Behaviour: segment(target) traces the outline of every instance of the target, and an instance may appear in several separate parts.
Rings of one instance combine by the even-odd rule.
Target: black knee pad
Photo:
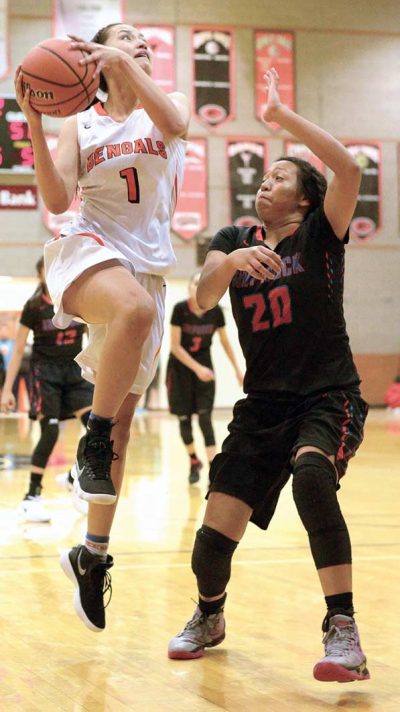
[[[208,411],[199,411],[198,418],[199,426],[203,434],[204,440],[206,446],[215,446],[215,437],[211,419],[211,411],[207,410]]]
[[[45,468],[59,435],[59,422],[57,418],[50,418],[46,417],[40,420],[41,436],[32,454],[31,460],[31,464],[37,467]]]
[[[293,496],[301,520],[308,534],[312,553],[317,569],[335,565],[351,563],[351,544],[346,524],[337,499],[336,488],[336,469],[326,456],[316,452],[308,452],[299,456],[295,463],[293,473]]]
[[[191,416],[185,416],[179,416],[179,425],[181,437],[185,445],[190,445],[193,441],[192,425]]]
[[[197,531],[195,543],[192,555],[192,569],[197,579],[198,588],[201,595],[207,598],[216,596],[223,594],[229,581],[231,573],[231,560],[238,543],[213,529],[203,524],[202,527]]]
[[[89,410],[88,410],[80,416],[81,423],[82,423],[85,428],[87,428],[87,424],[90,416],[91,411]]]

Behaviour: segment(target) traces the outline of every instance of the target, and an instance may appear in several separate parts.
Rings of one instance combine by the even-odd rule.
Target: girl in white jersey
[[[170,223],[183,174],[186,133],[190,117],[187,99],[180,92],[167,95],[151,80],[151,55],[145,39],[136,28],[126,24],[113,24],[101,29],[89,43],[71,35],[71,46],[89,53],[80,63],[90,64],[107,94],[106,101],[67,119],[60,132],[57,159],[53,162],[47,147],[40,114],[31,107],[28,92],[23,93],[20,66],[16,72],[16,97],[30,125],[38,186],[47,208],[58,215],[68,208],[78,187],[82,196],[80,214],[65,230],[61,239],[50,240],[45,247],[46,280],[55,309],[54,325],[64,329],[76,316],[89,324],[89,345],[77,358],[87,379],[95,383],[93,406],[86,434],[79,443],[75,472],[75,486],[80,496],[89,502],[88,533],[84,544],[61,556],[61,566],[76,586],[75,609],[82,621],[92,630],[99,631],[105,627],[103,594],[110,584],[109,569],[114,561],[107,553],[109,536],[121,485],[131,422],[136,404],[154,375],[163,332],[165,275],[175,260],[170,241]]]

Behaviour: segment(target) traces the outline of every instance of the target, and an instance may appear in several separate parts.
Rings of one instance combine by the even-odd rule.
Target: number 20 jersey
[[[281,271],[275,278],[262,283],[245,272],[237,271],[230,284],[230,295],[233,313],[238,329],[240,342],[246,361],[244,391],[255,395],[276,392],[288,394],[307,395],[327,390],[358,385],[360,380],[353,361],[343,312],[344,242],[348,242],[348,234],[343,242],[336,237],[322,209],[318,208],[309,215],[296,231],[282,240],[274,250],[282,259]],[[235,250],[265,244],[266,232],[261,226],[243,227],[230,226],[219,231],[211,242],[209,250],[219,250],[228,254]]]
[[[180,138],[164,141],[163,136],[143,109],[135,109],[124,122],[114,121],[99,103],[85,111],[77,114],[78,140],[80,151],[79,183],[82,199],[79,216],[62,229],[62,234],[67,235],[79,232],[95,233],[103,239],[108,247],[113,246],[132,262],[137,272],[164,275],[176,262],[170,239],[170,225],[183,177],[186,142]]]

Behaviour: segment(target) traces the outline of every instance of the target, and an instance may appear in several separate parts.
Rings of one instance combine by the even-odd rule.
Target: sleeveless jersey
[[[220,328],[226,326],[222,308],[218,305],[198,316],[192,311],[189,299],[176,304],[173,310],[170,323],[181,328],[181,339],[180,344],[192,357],[203,365],[211,366],[211,358],[210,349],[214,333]],[[170,365],[177,362],[182,366],[180,361],[171,352],[169,360]]]
[[[164,141],[163,136],[143,109],[137,109],[123,122],[115,122],[99,103],[85,111],[77,114],[78,140],[80,151],[80,172],[78,181],[82,199],[79,215],[61,231],[63,235],[85,232],[94,233],[100,236],[108,247],[114,246],[133,264],[137,272],[164,275],[176,262],[170,239],[170,225],[183,176],[186,141],[180,138]]]
[[[54,362],[65,361],[72,361],[82,348],[82,341],[83,335],[86,330],[86,325],[73,321],[66,330],[58,329],[53,324],[54,309],[51,302],[39,288],[35,293],[24,305],[20,319],[20,323],[33,331],[32,361],[50,361]]]
[[[231,304],[247,366],[244,382],[244,392],[260,396],[273,392],[307,395],[327,390],[355,386],[361,383],[350,350],[343,309],[344,257],[344,242],[348,242],[348,234],[343,242],[336,237],[321,207],[308,216],[295,232],[282,240],[274,250],[282,259],[282,269],[275,278],[262,283],[245,272],[237,271],[230,284]],[[246,227],[230,226],[219,231],[211,242],[209,249],[221,251],[228,254],[235,250],[263,244],[267,237],[264,229],[258,226]]]

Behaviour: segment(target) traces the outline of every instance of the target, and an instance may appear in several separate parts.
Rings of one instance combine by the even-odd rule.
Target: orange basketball
[[[53,38],[42,41],[27,54],[22,63],[23,87],[25,92],[28,87],[30,91],[30,102],[34,109],[48,116],[59,117],[69,116],[85,109],[93,100],[99,86],[99,77],[93,78],[95,63],[80,65],[78,61],[88,54],[79,49],[71,49],[71,41],[63,39]]]

